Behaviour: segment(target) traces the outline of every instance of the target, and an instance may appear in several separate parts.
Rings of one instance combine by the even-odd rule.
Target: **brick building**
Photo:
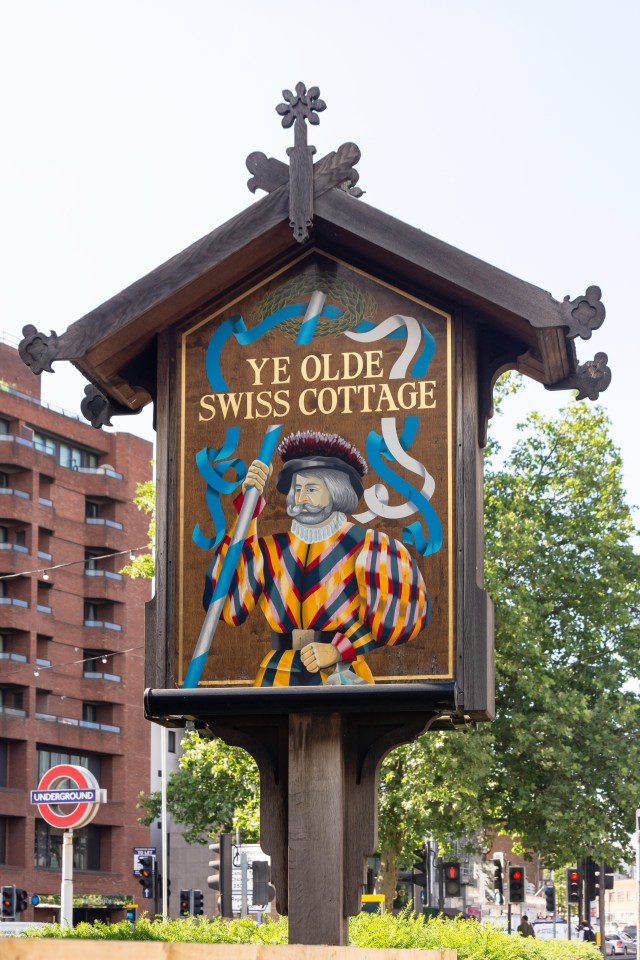
[[[74,834],[74,895],[101,895],[104,902],[128,895],[139,901],[141,889],[133,874],[133,847],[149,845],[149,830],[137,823],[136,796],[149,788],[150,724],[143,719],[144,605],[150,596],[150,582],[132,580],[118,573],[134,551],[146,545],[148,520],[132,503],[137,482],[151,477],[152,444],[131,434],[96,430],[82,420],[40,402],[40,381],[22,363],[15,348],[0,341],[0,883],[24,887],[30,895],[60,894],[62,832],[47,826],[28,796],[48,767],[65,761],[89,767],[109,796],[94,821]],[[120,917],[122,913],[103,908],[74,912],[75,919]],[[44,910],[30,906],[20,919],[48,919]]]

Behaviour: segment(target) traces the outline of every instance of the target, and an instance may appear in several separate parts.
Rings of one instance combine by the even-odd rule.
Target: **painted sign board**
[[[452,679],[454,675],[455,601],[455,406],[453,377],[455,332],[452,315],[324,253],[311,252],[218,309],[184,325],[178,339],[179,462],[175,511],[179,532],[175,590],[177,613],[173,674],[179,686],[296,686],[384,684],[400,681]],[[217,602],[219,610],[209,637],[204,613]]]
[[[70,764],[60,764],[51,768],[43,774],[36,790],[31,790],[31,802],[37,805],[40,815],[51,826],[66,830],[70,830],[86,825],[96,816],[101,802],[106,802],[106,791],[101,789],[94,775],[86,767]]]

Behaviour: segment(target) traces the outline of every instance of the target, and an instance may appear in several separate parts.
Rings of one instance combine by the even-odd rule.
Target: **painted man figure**
[[[386,534],[357,526],[347,520],[347,514],[353,513],[362,494],[366,463],[354,446],[338,436],[305,431],[286,438],[277,449],[284,463],[275,485],[286,497],[291,531],[261,538],[257,534],[257,518],[265,506],[263,494],[272,469],[254,460],[243,483],[243,492],[251,484],[261,495],[221,616],[227,624],[240,625],[258,604],[271,629],[272,649],[261,662],[254,686],[302,686],[335,683],[375,682],[363,656],[378,648],[401,644],[414,638],[428,623],[431,603],[421,574],[405,546]],[[230,540],[225,538],[208,572],[204,601],[207,608]],[[234,503],[239,512],[242,502],[242,495]]]

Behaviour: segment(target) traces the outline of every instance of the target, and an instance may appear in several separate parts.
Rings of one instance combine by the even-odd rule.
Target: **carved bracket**
[[[18,348],[21,359],[36,375],[44,371],[53,373],[52,362],[58,359],[62,359],[59,339],[55,331],[51,331],[49,335],[39,332],[34,325],[29,324],[24,327],[22,331],[24,339],[20,343]]]
[[[589,339],[593,331],[601,327],[606,315],[606,311],[601,299],[601,289],[597,286],[589,286],[586,291],[584,296],[580,296],[572,300],[566,295],[561,306],[564,324],[569,327],[569,338],[579,336],[583,339]]]
[[[572,389],[579,390],[576,399],[581,400],[587,398],[593,401],[597,400],[600,394],[606,390],[611,381],[611,370],[607,365],[608,357],[606,353],[598,352],[593,359],[577,366],[576,372],[564,380],[552,385],[545,385],[548,390],[561,390]]]
[[[103,426],[111,426],[111,416],[133,415],[139,413],[141,408],[133,410],[112,400],[104,395],[94,384],[88,384],[84,390],[85,396],[81,403],[81,412],[94,428],[99,429]]]

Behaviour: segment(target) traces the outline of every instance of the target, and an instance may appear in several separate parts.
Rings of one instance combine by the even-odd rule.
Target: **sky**
[[[277,0],[110,0],[109,4],[72,0],[1,0],[0,330],[19,341],[24,324],[61,334],[70,324],[252,203],[244,159],[256,149],[283,160],[293,135],[282,127],[274,108],[298,81],[319,86],[328,108],[308,134],[320,157],[347,141],[355,141],[363,152],[358,167],[365,202],[544,289],[558,299],[580,295],[592,284],[600,285],[608,314],[590,341],[576,341],[580,363],[606,351],[613,382],[600,401],[610,414],[613,438],[622,451],[629,502],[640,504],[640,458],[634,392],[639,342],[637,307],[640,124],[637,38],[640,32],[640,3],[629,0],[394,0],[326,0],[321,4],[295,5]],[[530,411],[556,412],[571,396],[531,383],[510,405],[496,432],[508,443],[515,423]],[[43,399],[76,413],[83,395],[84,379],[66,362],[43,376]],[[150,412],[114,420],[114,427],[151,437]]]

